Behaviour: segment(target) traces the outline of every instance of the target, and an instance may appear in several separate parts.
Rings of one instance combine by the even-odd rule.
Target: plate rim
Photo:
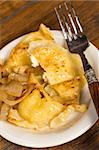
[[[39,146],[34,146],[28,143],[25,143],[20,140],[21,141],[15,140],[18,138],[14,138],[6,134],[2,134],[2,131],[0,134],[2,137],[9,141],[18,145],[25,146],[25,147],[38,148],[51,147],[61,145],[65,143],[69,142],[77,138],[89,130],[95,123],[98,119],[98,117],[95,121],[94,119],[94,122],[88,126],[87,125],[85,129],[84,127],[81,131],[80,129],[80,133],[75,136],[76,135],[72,136],[71,140],[66,140],[68,141],[62,140],[60,141],[62,142],[58,142],[57,144],[57,141],[54,145],[54,143],[52,144],[46,145],[46,142],[44,147],[43,143],[42,146],[40,145],[41,146],[37,145]],[[28,34],[24,34],[26,35],[23,35],[13,40],[3,47],[1,50],[2,51],[10,44],[15,42],[19,39],[20,39]],[[61,36],[61,40],[62,38],[62,32],[59,30],[50,30],[55,34],[60,34]],[[94,46],[94,47],[97,51],[98,52],[97,48],[95,46],[90,42],[92,46]]]

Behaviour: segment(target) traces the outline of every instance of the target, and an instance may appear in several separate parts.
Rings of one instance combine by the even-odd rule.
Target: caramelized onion
[[[12,95],[10,96],[20,97],[22,93],[23,89],[23,87],[20,82],[16,81],[12,81],[8,84],[7,84],[5,89],[6,89],[7,94]]]
[[[11,73],[8,78],[10,79],[8,80],[13,80],[18,81],[23,83],[27,83],[28,79],[27,75],[23,75],[14,73]]]
[[[2,102],[1,100],[0,103],[0,109],[1,111]]]
[[[13,72],[19,74],[24,75],[26,70],[30,67],[28,66],[16,66],[18,67],[13,67]]]
[[[0,90],[4,91],[11,96],[20,97],[22,94],[22,92],[24,88],[21,84],[20,82],[16,81],[12,81],[9,83],[4,85],[4,84],[0,86]]]
[[[1,110],[0,115],[1,115],[0,119],[5,120],[7,119],[7,116],[10,109],[10,106],[4,103],[3,103],[1,107]]]
[[[22,97],[12,101],[13,100],[8,100],[7,95],[5,92],[6,91],[0,91],[0,100],[7,104],[7,105],[12,106],[13,106],[19,103],[26,97],[30,94],[33,89],[33,85],[30,85],[28,89],[24,95]]]
[[[6,78],[0,78],[0,84],[7,84],[8,83],[8,79]]]
[[[9,76],[8,75],[8,73],[6,69],[3,65],[0,65],[0,78],[5,77]]]

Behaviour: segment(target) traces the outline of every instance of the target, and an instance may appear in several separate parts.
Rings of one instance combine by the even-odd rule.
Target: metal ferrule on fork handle
[[[86,70],[85,75],[86,78],[88,83],[90,84],[94,82],[98,82],[97,78],[96,78],[94,70],[92,68],[88,68],[90,69]]]
[[[85,76],[87,80],[88,84],[90,84],[94,82],[98,82],[97,78],[96,77],[95,73],[93,69],[86,58],[84,53],[80,53],[80,56],[82,60],[83,66],[85,72]]]

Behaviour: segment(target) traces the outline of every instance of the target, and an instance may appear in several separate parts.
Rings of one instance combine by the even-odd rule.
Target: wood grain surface
[[[60,28],[57,21],[53,8],[59,4],[65,2],[62,0],[50,0],[46,1],[42,0],[38,1],[34,0],[0,0],[0,48],[1,48],[8,43],[14,39],[22,35],[38,29],[40,23],[44,23],[52,29],[60,29]],[[99,1],[92,0],[84,1],[85,0],[80,1],[76,0],[78,1],[72,1],[72,3],[77,13],[78,14],[84,29],[90,41],[99,48]],[[40,150],[91,150],[99,150],[99,120],[91,129],[84,134],[78,138],[66,144],[59,146],[58,146],[51,148],[44,148]],[[13,143],[9,142],[1,137],[0,138],[0,150],[31,150],[30,148],[27,148],[13,144]],[[37,150],[38,149],[34,149],[32,150]]]

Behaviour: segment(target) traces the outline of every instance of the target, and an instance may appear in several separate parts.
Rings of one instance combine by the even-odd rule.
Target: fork
[[[98,116],[99,116],[99,83],[96,77],[95,73],[93,69],[86,58],[84,52],[87,48],[89,46],[89,42],[84,32],[78,17],[70,1],[69,1],[68,5],[65,1],[62,5],[59,5],[57,9],[55,6],[54,10],[55,8],[56,15],[61,28],[62,32],[67,43],[68,48],[71,53],[75,53],[79,54],[82,60],[83,68],[84,68],[85,76],[87,80],[90,93],[94,103]]]

